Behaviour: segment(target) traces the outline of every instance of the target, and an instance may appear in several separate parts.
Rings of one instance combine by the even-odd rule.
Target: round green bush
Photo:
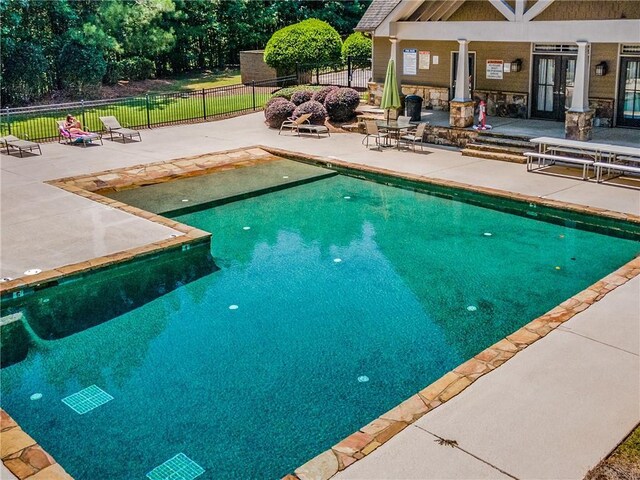
[[[314,85],[299,85],[291,87],[286,87],[278,90],[272,94],[272,98],[275,97],[282,97],[290,101],[293,94],[299,91],[310,91],[314,92],[319,90],[324,87]]]
[[[358,92],[350,88],[339,88],[328,94],[324,104],[328,115],[331,120],[341,122],[348,121],[355,115],[355,111],[360,102],[360,96]]]
[[[327,95],[332,92],[338,89],[340,87],[334,86],[325,86],[327,87],[322,87],[321,89],[314,93],[312,99],[321,103],[324,104]]]
[[[265,111],[266,122],[270,128],[280,128],[283,122],[294,115],[294,111],[296,110],[296,106],[291,102],[285,99],[286,100],[273,102]]]
[[[310,100],[311,100],[315,92],[314,92],[310,90],[302,90],[300,91],[294,92],[292,96],[291,97],[291,101],[297,106]]]
[[[342,60],[346,63],[349,56],[351,56],[352,66],[358,68],[365,68],[371,66],[372,48],[372,39],[367,37],[361,32],[355,32],[345,39],[342,48]]]
[[[290,25],[275,32],[268,41],[264,53],[264,61],[270,66],[278,70],[279,74],[289,74],[294,72],[297,65],[321,66],[334,64],[340,61],[341,56],[342,42],[339,33],[326,22],[316,19],[307,19],[296,24]]]
[[[293,118],[298,118],[303,115],[309,113],[312,115],[309,119],[310,123],[319,125],[323,125],[325,123],[327,116],[327,112],[322,104],[314,100],[310,100],[296,107],[293,113]]]

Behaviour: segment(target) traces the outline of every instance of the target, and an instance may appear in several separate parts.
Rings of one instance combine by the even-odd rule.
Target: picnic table
[[[640,174],[640,148],[620,145],[580,141],[553,137],[538,137],[530,140],[531,143],[538,145],[538,152],[525,152],[527,159],[527,171],[534,171],[533,164],[537,160],[538,170],[559,162],[582,165],[583,169],[583,179],[587,181],[589,168],[593,166],[598,183],[602,181],[602,172],[606,169],[609,174],[613,171],[622,173],[627,172]],[[576,153],[579,157],[570,155]]]

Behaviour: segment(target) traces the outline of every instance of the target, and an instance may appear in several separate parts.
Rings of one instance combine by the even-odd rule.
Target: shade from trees
[[[263,48],[273,33],[281,28],[309,18],[328,21],[344,38],[351,32],[372,0],[113,0],[105,1],[83,0],[0,0],[1,98],[3,106],[30,103],[55,90],[68,90],[82,96],[101,82],[114,82],[120,79],[171,75],[193,70],[218,69],[226,65],[239,63],[239,51]]]

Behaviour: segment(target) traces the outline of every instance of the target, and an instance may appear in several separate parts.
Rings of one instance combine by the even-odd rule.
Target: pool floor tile
[[[82,390],[63,399],[61,401],[71,408],[77,413],[82,415],[114,399],[113,397],[95,385],[93,385]]]
[[[192,480],[204,473],[205,470],[199,465],[184,454],[184,453],[180,453],[148,472],[146,476],[151,480]]]

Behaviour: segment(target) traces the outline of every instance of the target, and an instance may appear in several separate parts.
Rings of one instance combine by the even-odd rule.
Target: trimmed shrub
[[[272,97],[265,103],[264,107],[265,113],[267,109],[267,108],[273,104],[279,101],[288,101],[286,98],[282,97]]]
[[[356,68],[365,68],[371,66],[372,48],[372,39],[367,37],[361,32],[355,32],[345,39],[342,48],[342,56],[343,62],[347,63],[347,58],[351,55],[352,66]]]
[[[315,85],[297,85],[299,86],[286,87],[276,91],[271,97],[282,97],[290,101],[293,94],[299,91],[310,91],[314,92],[319,90],[323,87]]]
[[[319,102],[323,104],[324,104],[327,95],[332,92],[338,89],[340,87],[334,86],[329,86],[325,87],[322,87],[321,89],[314,93],[313,97],[311,99]]]
[[[285,99],[281,101],[274,101],[266,108],[265,113],[266,122],[270,128],[279,128],[286,119],[294,115],[294,111],[296,110],[296,106],[291,102]]]
[[[294,92],[291,97],[291,101],[297,106],[301,104],[311,100],[315,92],[314,92],[310,90],[303,90],[295,92]]]
[[[342,41],[337,31],[326,22],[316,19],[307,19],[296,24],[290,25],[275,32],[268,41],[264,53],[264,62],[276,69],[280,75],[293,73],[297,65],[310,65],[319,66],[335,64],[340,61],[341,55]]]
[[[309,119],[310,123],[319,125],[323,125],[325,123],[327,116],[327,112],[322,104],[314,100],[310,100],[296,107],[293,113],[293,118],[298,118],[303,115],[309,113],[312,115]]]
[[[325,107],[330,119],[334,121],[342,122],[350,120],[354,116],[356,108],[357,108],[360,102],[360,96],[358,92],[350,88],[340,88],[328,94],[325,100]]]

